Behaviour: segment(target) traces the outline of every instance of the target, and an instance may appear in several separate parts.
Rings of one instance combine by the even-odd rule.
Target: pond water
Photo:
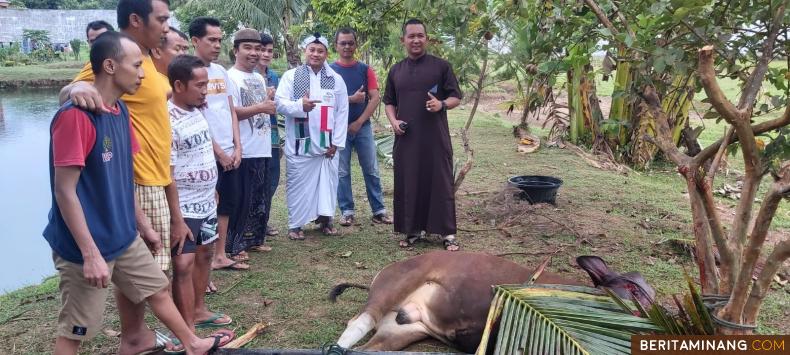
[[[51,90],[0,92],[0,241],[0,249],[5,251],[0,259],[0,294],[28,285],[40,283],[42,279],[55,273],[51,257],[51,250],[41,234],[45,226],[50,205],[50,197],[48,167],[49,125],[53,115],[57,110],[57,91]]]

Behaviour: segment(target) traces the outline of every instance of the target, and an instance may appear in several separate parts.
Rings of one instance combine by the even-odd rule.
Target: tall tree
[[[309,7],[310,0],[188,0],[185,5],[197,5],[213,9],[217,12],[239,20],[243,25],[251,27],[261,31],[268,31],[276,38],[280,38],[283,42],[289,67],[295,67],[301,63],[301,53],[298,48],[299,40],[304,33],[294,33],[297,29],[295,25],[301,23]]]
[[[61,0],[61,5],[58,7],[61,9],[72,9],[76,10],[87,9],[116,9],[118,4],[119,0]]]
[[[23,0],[22,2],[26,8],[31,9],[56,9],[60,8],[61,4],[62,4],[63,0]]]
[[[782,99],[784,115],[756,124],[752,121],[759,109],[759,94],[767,76],[775,76],[783,71],[772,71],[769,65],[775,56],[788,53],[777,41],[780,33],[788,31],[788,0],[763,2],[757,11],[746,11],[742,7],[727,20],[704,27],[687,26],[700,38],[709,38],[705,46],[699,49],[697,73],[714,111],[730,126],[722,138],[692,157],[680,152],[673,143],[666,113],[662,110],[654,88],[647,84],[642,94],[658,121],[658,133],[656,142],[665,155],[671,159],[686,180],[690,198],[696,244],[696,252],[703,292],[708,294],[721,295],[725,305],[716,310],[716,315],[727,322],[719,322],[721,333],[740,334],[753,332],[759,310],[776,273],[783,263],[790,258],[790,239],[785,237],[778,242],[770,253],[765,243],[768,231],[779,204],[783,198],[790,198],[790,147],[788,143],[790,112],[786,96]],[[726,230],[712,194],[713,180],[724,154],[733,146],[739,150],[744,160],[743,188],[732,225]],[[741,91],[736,103],[726,96],[719,85],[715,68],[717,53],[721,64],[732,76],[742,78]],[[721,36],[708,36],[707,29],[734,25],[735,35],[725,37],[725,46],[713,39]],[[765,175],[773,178],[755,216],[757,191]],[[708,7],[686,8],[686,12],[697,10],[704,17],[711,17]],[[749,69],[741,69],[731,64],[732,56],[739,56],[736,63],[749,63]],[[756,263],[762,254],[766,259],[761,271]],[[758,136],[763,136],[771,142],[762,148]],[[714,250],[719,256],[719,267],[714,260]],[[746,29],[750,32],[746,37],[738,33]],[[747,46],[735,47],[734,42]],[[769,82],[775,82],[777,78],[769,78]]]

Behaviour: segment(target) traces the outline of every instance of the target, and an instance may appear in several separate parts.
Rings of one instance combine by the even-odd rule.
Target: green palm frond
[[[504,285],[495,287],[495,295],[477,354],[482,355],[492,352],[488,345],[492,335],[492,330],[496,320],[501,319],[493,353],[498,354],[630,354],[630,337],[635,334],[662,332],[662,328],[649,319],[638,317],[624,310],[618,303],[601,291],[592,288],[561,285]]]
[[[283,18],[287,14],[296,21],[301,21],[301,18],[310,4],[309,0],[235,0],[231,1],[223,0],[188,0],[185,4],[199,4],[202,6],[216,9],[241,20],[244,24],[262,31],[268,30],[274,35],[280,35],[284,27]]]

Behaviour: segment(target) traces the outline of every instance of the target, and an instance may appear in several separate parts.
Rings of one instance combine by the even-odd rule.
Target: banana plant
[[[387,167],[392,167],[394,163],[393,158],[393,151],[395,139],[395,135],[389,134],[384,136],[378,137],[375,140],[376,148],[378,157],[382,160]]]

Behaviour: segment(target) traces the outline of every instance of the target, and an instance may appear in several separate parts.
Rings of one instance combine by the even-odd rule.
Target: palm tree
[[[186,0],[185,4],[190,5],[192,4],[220,9],[229,15],[240,20],[243,24],[262,31],[268,30],[274,38],[282,38],[285,47],[286,57],[290,69],[301,64],[300,53],[298,49],[298,40],[290,31],[293,25],[301,22],[310,5],[310,0]]]

